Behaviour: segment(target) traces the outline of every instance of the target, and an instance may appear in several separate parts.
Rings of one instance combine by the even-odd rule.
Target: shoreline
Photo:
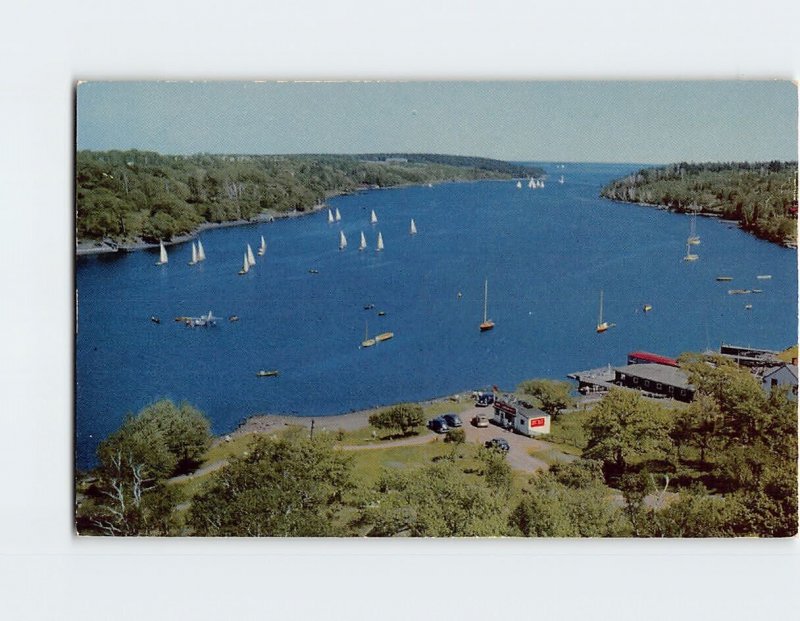
[[[400,402],[338,414],[324,415],[311,415],[268,413],[253,414],[243,419],[233,431],[214,436],[216,440],[229,436],[236,437],[253,433],[266,433],[290,426],[297,426],[309,429],[313,420],[315,430],[322,431],[355,431],[369,426],[368,418],[372,414],[379,411],[406,402]],[[472,391],[463,391],[450,395],[410,402],[424,407],[443,402],[450,402],[459,403],[468,398]]]
[[[196,239],[200,232],[222,228],[255,225],[282,219],[300,218],[313,215],[322,210],[329,207],[326,202],[333,198],[371,191],[438,185],[457,182],[474,183],[485,181],[503,181],[507,178],[484,178],[480,179],[448,179],[419,183],[405,183],[388,186],[374,186],[362,187],[351,190],[326,192],[324,200],[304,209],[285,212],[266,209],[250,220],[234,220],[222,222],[204,222],[191,232],[183,235],[176,236],[169,241],[164,243],[165,247],[177,246]],[[160,244],[141,241],[122,243],[112,241],[113,245],[105,241],[89,240],[76,240],[75,256],[93,256],[107,254],[113,254],[158,248]]]

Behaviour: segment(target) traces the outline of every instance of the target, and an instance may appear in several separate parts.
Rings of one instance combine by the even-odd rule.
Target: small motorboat
[[[239,321],[239,316],[235,315],[231,315],[228,319],[230,322],[234,322]]]
[[[259,370],[256,375],[259,377],[275,377],[279,375],[279,371],[275,370]]]
[[[717,275],[716,280],[722,282],[732,281],[734,279],[730,276],[718,276]]]
[[[752,304],[748,304],[743,308],[746,310],[751,310],[752,308]]]
[[[381,342],[393,338],[394,334],[393,332],[387,332],[379,334],[375,337],[375,342]]]
[[[375,305],[373,304],[366,304],[363,306],[364,310],[371,310],[375,308]]]
[[[760,280],[765,280],[773,278],[771,277],[773,276],[769,274],[766,274],[762,275],[757,275],[757,277],[756,278]]]
[[[151,322],[155,323],[156,324],[160,324],[161,322],[160,318],[156,316],[151,316],[150,318]]]
[[[319,270],[315,269],[309,269],[308,272],[310,274],[319,274]]]
[[[648,304],[644,304],[642,308],[643,312],[647,313],[648,312],[653,309],[652,305]]]
[[[728,290],[728,294],[731,295],[744,294],[748,294],[752,293],[752,290],[748,289],[730,289],[732,290]]]
[[[376,314],[379,316],[385,316],[386,314],[386,312],[384,311],[380,311]]]

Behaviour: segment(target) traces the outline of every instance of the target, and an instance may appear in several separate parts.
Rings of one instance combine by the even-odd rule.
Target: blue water
[[[208,261],[190,268],[190,245],[170,247],[170,264],[156,268],[156,251],[77,259],[78,302],[76,443],[78,468],[93,466],[97,443],[118,428],[125,415],[163,397],[190,401],[209,416],[214,433],[229,431],[249,415],[273,411],[322,416],[394,402],[427,398],[494,384],[507,389],[530,377],[562,378],[569,372],[624,361],[628,351],[642,349],[672,356],[729,342],[781,350],[797,341],[797,277],[795,252],[760,240],[715,219],[697,218],[699,262],[683,263],[688,217],[598,198],[604,183],[639,168],[631,165],[569,164],[563,169],[550,168],[551,177],[542,190],[517,189],[512,182],[457,183],[371,191],[329,200],[342,214],[342,223],[327,224],[327,211],[306,217],[202,233]],[[174,317],[208,312],[224,318],[215,329],[190,329],[173,321]],[[269,245],[266,254],[246,276],[238,275],[246,242],[255,250],[263,233]],[[393,330],[395,338],[368,349],[359,349],[367,321],[370,334]],[[481,333],[484,279],[489,280],[489,314],[496,324],[494,331]],[[602,335],[595,334],[600,288],[605,291],[604,319],[618,325]],[[745,296],[727,295],[728,288],[762,288],[764,293]],[[280,369],[279,378],[256,378],[258,369]],[[369,250],[357,252],[359,231],[367,235]],[[350,246],[338,251],[339,230],[344,230]],[[386,251],[375,252],[377,232],[382,231]],[[407,233],[412,216],[420,233],[413,237]],[[376,210],[380,223],[369,225],[370,209]],[[715,282],[720,273],[734,277],[732,282]],[[772,274],[772,280],[756,280],[756,274]],[[640,312],[644,302],[654,306],[650,313]],[[162,318],[160,326],[149,321],[151,314]],[[235,313],[240,322],[226,321]],[[566,184],[555,182],[564,173]]]

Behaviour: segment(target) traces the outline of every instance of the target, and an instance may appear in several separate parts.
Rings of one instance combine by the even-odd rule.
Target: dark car
[[[494,403],[494,397],[493,393],[477,393],[476,398],[475,405],[479,407],[486,407]]]
[[[456,428],[462,426],[462,421],[458,415],[454,413],[449,413],[442,416],[442,417],[446,423],[450,428]]]
[[[507,440],[503,438],[494,438],[485,442],[485,447],[491,449],[496,449],[501,451],[506,452],[510,450],[510,446]]]
[[[437,433],[446,433],[449,429],[448,425],[444,418],[440,416],[435,418],[428,421],[427,425],[429,429]]]

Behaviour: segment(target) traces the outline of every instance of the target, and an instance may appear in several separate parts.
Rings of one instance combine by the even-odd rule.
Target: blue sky
[[[622,81],[510,82],[337,82],[333,83],[219,82],[91,82],[78,86],[77,148],[99,150],[133,148],[171,154],[212,153],[309,153],[430,152],[482,156],[513,160],[643,162],[797,159],[797,90],[787,81],[715,81],[673,82]]]

